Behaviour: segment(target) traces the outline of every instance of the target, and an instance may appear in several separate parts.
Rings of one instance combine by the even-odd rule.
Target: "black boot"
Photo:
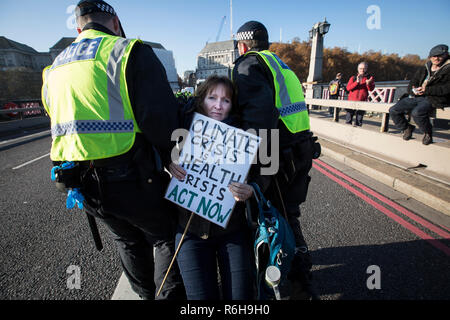
[[[422,141],[424,145],[428,145],[432,143],[433,143],[432,134],[430,133],[425,133],[423,137],[423,141]]]
[[[415,127],[414,125],[408,124],[408,127],[404,130],[403,139],[403,140],[407,140],[406,141],[411,139],[413,131],[414,131]]]
[[[311,257],[307,248],[308,247],[296,247],[296,253],[292,262],[291,269],[288,275],[288,278],[291,282],[292,288],[290,298],[292,300],[320,300],[320,299],[313,286],[311,269],[312,265],[311,261]]]

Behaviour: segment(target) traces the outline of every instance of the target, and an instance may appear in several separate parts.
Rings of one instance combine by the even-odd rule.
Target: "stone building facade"
[[[226,76],[230,77],[234,62],[239,55],[237,48],[235,49],[236,40],[228,40],[219,42],[207,43],[205,47],[199,52],[197,59],[197,68],[195,74],[197,79],[201,81],[214,74]]]
[[[24,68],[31,71],[42,71],[47,65],[51,64],[52,59],[50,53],[46,52],[39,52],[32,48],[24,44],[14,41],[3,36],[0,36],[0,69],[5,71],[14,68]]]

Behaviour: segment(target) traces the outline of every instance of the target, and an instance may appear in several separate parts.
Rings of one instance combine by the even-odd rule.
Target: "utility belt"
[[[152,146],[141,144],[135,144],[132,149],[125,154],[110,158],[81,161],[74,161],[72,167],[68,168],[59,167],[55,169],[55,180],[58,190],[66,192],[66,189],[82,187],[84,178],[90,177],[99,182],[109,182],[130,181],[142,179],[147,180],[150,176],[164,171],[159,152]],[[57,167],[62,163],[54,162]]]

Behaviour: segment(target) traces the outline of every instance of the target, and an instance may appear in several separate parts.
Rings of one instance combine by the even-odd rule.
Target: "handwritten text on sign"
[[[225,228],[230,218],[235,202],[234,198],[228,188],[229,183],[233,181],[244,183],[250,167],[257,152],[261,139],[257,136],[215,120],[196,113],[194,117],[187,137],[180,155],[179,163],[186,170],[187,174],[183,182],[172,178],[166,193],[165,198],[195,213],[208,220]]]

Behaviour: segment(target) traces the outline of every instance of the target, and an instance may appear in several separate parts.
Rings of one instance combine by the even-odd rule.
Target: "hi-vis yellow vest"
[[[267,50],[262,51],[249,51],[244,55],[253,54],[257,54],[266,64],[273,76],[275,92],[275,105],[279,112],[280,118],[291,133],[296,133],[310,129],[310,124],[308,112],[305,101],[301,84],[299,80],[293,71],[275,54]]]
[[[82,32],[72,44],[59,54],[51,66],[44,69],[43,74],[42,100],[45,108],[50,116],[52,137],[51,159],[55,161],[78,161],[108,158],[122,154],[130,150],[134,143],[136,132],[140,132],[131,107],[126,80],[126,68],[129,56],[132,48],[138,40],[131,40],[109,35],[95,30],[87,30]]]

